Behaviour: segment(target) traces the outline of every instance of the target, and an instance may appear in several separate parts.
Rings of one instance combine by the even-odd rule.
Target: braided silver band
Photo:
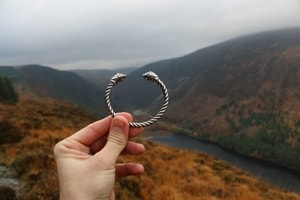
[[[149,126],[157,121],[164,113],[166,111],[169,100],[169,96],[167,90],[167,89],[163,82],[159,79],[158,75],[151,71],[148,72],[143,74],[143,77],[148,80],[152,81],[158,84],[160,87],[163,93],[164,97],[164,101],[162,106],[159,112],[151,119],[147,121],[143,122],[129,122],[129,126],[132,127],[144,127]],[[125,74],[116,73],[112,78],[105,91],[105,95],[104,98],[106,106],[110,114],[114,117],[116,114],[113,109],[110,103],[110,93],[112,88],[127,77],[126,76]]]

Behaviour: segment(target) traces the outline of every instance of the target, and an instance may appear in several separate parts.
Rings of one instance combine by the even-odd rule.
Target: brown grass
[[[267,183],[259,181],[245,172],[235,168],[225,162],[216,159],[208,155],[179,149],[171,148],[140,139],[138,141],[144,143],[147,150],[145,154],[137,157],[125,156],[120,157],[119,162],[141,162],[145,167],[145,173],[137,177],[129,177],[121,180],[116,183],[116,196],[121,200],[132,199],[158,200],[162,199],[179,200],[187,199],[191,200],[195,199],[212,200],[216,199],[231,200],[266,200],[270,199],[275,200],[300,200],[300,196],[296,194],[281,190]],[[0,164],[3,164],[15,170],[18,178],[22,181],[20,199],[58,199],[58,189],[56,169],[52,149],[56,142],[69,135],[91,122],[95,120],[95,118],[77,107],[69,104],[52,100],[32,99],[23,99],[15,106],[9,106],[0,104],[0,121],[5,119],[16,126],[25,136],[20,142],[4,144],[0,146]]]
[[[242,200],[291,199],[300,199],[299,195],[281,190],[268,183],[259,180],[252,177],[247,173],[236,168],[223,161],[211,157],[205,154],[199,153],[157,145],[151,142],[139,140],[146,145],[147,149],[146,154],[134,159],[145,165],[145,173],[139,177],[135,177],[136,181],[140,183],[140,195],[134,199],[174,199],[178,200],[189,199],[201,199],[206,200],[216,199],[231,200],[235,199]],[[122,157],[121,161],[132,161],[133,157]],[[117,187],[121,197],[127,194],[122,194],[122,188]]]

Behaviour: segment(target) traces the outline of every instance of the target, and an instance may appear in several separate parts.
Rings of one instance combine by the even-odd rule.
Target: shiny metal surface
[[[158,113],[152,118],[150,120],[143,122],[129,122],[129,126],[134,127],[144,127],[149,126],[159,120],[166,110],[169,102],[169,97],[167,89],[164,83],[159,79],[158,75],[151,71],[144,73],[143,76],[144,78],[158,84],[162,91],[164,97],[164,101],[162,106]],[[104,100],[105,100],[105,104],[110,114],[114,117],[116,114],[113,109],[110,102],[110,93],[113,87],[126,78],[125,74],[116,73],[112,78],[105,91]]]

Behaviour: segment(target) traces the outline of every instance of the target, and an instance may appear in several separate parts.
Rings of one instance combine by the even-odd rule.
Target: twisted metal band
[[[157,121],[164,113],[166,111],[169,100],[169,97],[166,86],[164,84],[159,78],[158,75],[151,71],[148,72],[143,74],[143,77],[148,80],[152,81],[158,84],[163,92],[164,100],[163,104],[160,110],[154,117],[147,121],[143,122],[129,122],[129,126],[132,127],[144,127],[149,126]],[[110,103],[110,93],[112,88],[127,77],[126,76],[125,74],[116,73],[112,78],[105,91],[105,95],[104,98],[106,106],[110,114],[114,117],[116,114],[113,109]]]

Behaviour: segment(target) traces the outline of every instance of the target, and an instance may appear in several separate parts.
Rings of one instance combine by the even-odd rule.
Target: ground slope
[[[14,172],[13,178],[20,182],[13,187],[6,187],[0,180],[0,196],[9,195],[13,196],[12,189],[19,195],[20,199],[58,199],[58,190],[56,169],[52,150],[56,142],[66,137],[79,129],[96,120],[93,116],[76,106],[54,100],[23,98],[15,105],[0,104],[0,137],[7,139],[0,144],[0,165],[10,169]],[[147,152],[143,155],[136,157],[124,156],[120,157],[119,161],[141,162],[145,167],[145,173],[138,177],[130,177],[116,182],[116,194],[119,199],[178,199],[222,199],[257,200],[278,199],[300,200],[300,195],[280,190],[269,184],[259,181],[248,174],[231,166],[227,163],[213,158],[205,154],[176,149],[158,145],[151,142],[139,139],[147,147]]]

